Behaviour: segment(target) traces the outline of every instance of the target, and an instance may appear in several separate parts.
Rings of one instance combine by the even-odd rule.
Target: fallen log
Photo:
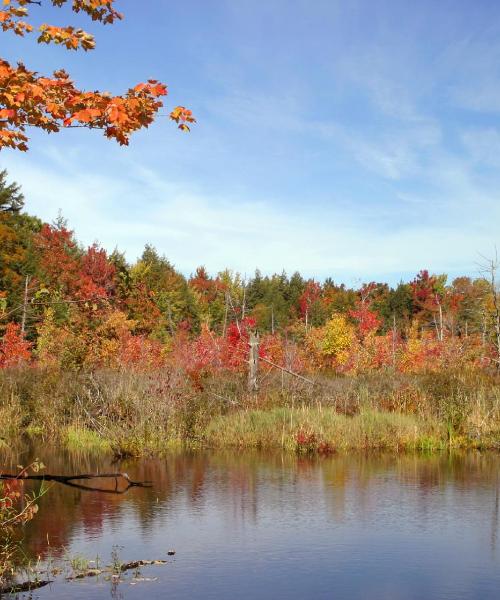
[[[95,491],[104,493],[123,494],[132,487],[152,487],[152,482],[148,481],[140,482],[132,480],[127,473],[102,473],[69,475],[55,475],[46,473],[44,474],[31,475],[21,474],[0,474],[0,480],[29,480],[38,481],[55,482],[72,487],[89,491]],[[109,479],[111,478],[115,479],[115,489],[113,490],[75,483],[78,481],[86,481],[100,479]],[[118,479],[123,479],[127,484],[124,490],[118,490]]]

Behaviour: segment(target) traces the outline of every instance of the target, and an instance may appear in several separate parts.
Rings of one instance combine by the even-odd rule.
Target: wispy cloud
[[[488,253],[493,242],[478,228],[460,230],[443,219],[438,211],[426,225],[415,221],[391,231],[365,211],[364,215],[333,206],[299,215],[278,209],[272,199],[255,201],[207,196],[194,186],[167,181],[144,166],[130,164],[127,178],[119,180],[111,176],[88,176],[80,171],[79,162],[59,156],[51,170],[39,168],[33,160],[9,160],[9,172],[24,185],[29,210],[48,220],[55,218],[60,207],[84,244],[99,240],[110,252],[117,244],[132,261],[141,253],[145,243],[152,243],[186,274],[193,272],[197,265],[204,264],[213,272],[228,267],[243,273],[252,273],[257,266],[266,272],[302,270],[306,274],[322,277],[330,275],[345,281],[377,277],[395,280],[404,272],[416,271],[424,267],[439,271],[471,270],[478,251]],[[141,209],[141,198],[156,198]],[[486,214],[481,225],[488,224],[489,218]],[[128,206],[135,206],[132,218]]]
[[[448,5],[317,1],[313,11],[307,1],[266,3],[221,1],[210,5],[188,2],[157,11],[153,20],[131,6],[122,34],[113,37],[113,52],[103,52],[117,88],[128,86],[130,74],[122,59],[126,56],[135,72],[150,72],[172,83],[172,101],[191,105],[200,121],[190,136],[177,136],[162,123],[136,136],[130,148],[121,149],[80,131],[67,132],[55,138],[35,138],[29,156],[5,154],[1,161],[24,187],[29,210],[51,221],[60,207],[84,244],[98,239],[111,251],[116,243],[133,260],[150,241],[187,274],[202,262],[213,272],[228,266],[246,273],[258,266],[267,272],[299,269],[312,276],[330,275],[345,280],[385,277],[395,281],[400,275],[425,267],[436,271],[473,272],[478,251],[487,255],[500,240],[500,176],[497,172],[500,154],[499,9],[492,3],[471,8],[464,2],[450,12]],[[75,66],[90,82],[95,77],[89,62],[76,56]],[[147,48],[128,47],[138,28],[149,36]],[[163,34],[173,19],[178,24],[168,37]],[[190,9],[194,20],[183,18]]]

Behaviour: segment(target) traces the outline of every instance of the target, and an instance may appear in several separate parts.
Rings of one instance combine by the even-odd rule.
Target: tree
[[[380,326],[381,322],[377,314],[373,311],[368,303],[359,300],[357,303],[355,308],[350,310],[348,314],[356,323],[359,336],[363,341],[370,333],[375,333]]]
[[[490,297],[490,283],[485,277],[472,280],[468,277],[457,277],[452,281],[451,296],[451,308],[454,328],[459,335],[466,338],[471,334],[484,331],[485,322],[485,318],[488,313],[488,308]]]
[[[486,259],[482,269],[484,277],[488,282],[490,295],[491,307],[492,334],[493,344],[496,356],[494,360],[496,364],[497,370],[500,370],[500,298],[498,276],[499,267],[500,265],[497,253],[495,252],[495,257],[491,259]]]
[[[0,172],[0,212],[18,213],[24,207],[24,195],[20,192],[20,187],[15,181],[7,185],[7,172],[5,169]]]
[[[438,340],[442,342],[444,335],[443,304],[443,300],[445,296],[446,288],[445,288],[447,277],[446,275],[430,275],[427,270],[421,270],[410,284],[413,294],[413,307],[418,309],[421,317],[434,325]]]
[[[5,334],[0,340],[0,368],[18,365],[29,360],[31,355],[30,350],[31,344],[25,340],[20,330],[19,324],[9,323],[6,328]]]
[[[325,319],[325,312],[322,300],[322,290],[320,284],[313,280],[308,280],[305,285],[305,287],[303,292],[298,300],[301,317],[305,320],[306,331],[310,325],[317,326],[323,324]]]
[[[346,288],[345,284],[335,285],[334,281],[330,278],[326,278],[323,288],[324,303],[330,314],[337,313],[344,313],[354,308],[357,297],[356,293],[354,290]]]
[[[395,289],[388,289],[386,293],[376,298],[374,302],[374,306],[379,314],[384,320],[384,325],[383,330],[386,331],[392,330],[394,334],[396,329],[404,335],[410,327],[411,317],[414,311],[413,302],[413,288],[408,284],[401,281]]]
[[[380,326],[381,322],[378,314],[372,310],[373,304],[373,298],[380,285],[373,282],[367,284],[363,284],[359,292],[359,297],[354,308],[347,313],[357,324],[357,328],[359,336],[363,341],[370,333],[375,333]]]
[[[156,316],[156,325],[147,333],[153,333],[156,338],[164,340],[175,333],[177,327],[183,323],[188,329],[197,330],[199,326],[199,319],[194,292],[188,285],[186,280],[182,274],[178,273],[165,256],[160,256],[153,246],[146,245],[141,258],[131,269],[131,283],[134,291],[131,295],[129,304],[130,316],[139,322],[143,321],[137,311],[138,307],[145,316],[152,316],[151,310],[144,312],[145,306],[149,303],[154,303]]]
[[[265,285],[264,278],[261,273],[259,269],[257,269],[253,278],[249,282],[247,288],[247,300],[248,306],[251,310],[255,306],[263,301],[265,294]]]
[[[15,182],[7,183],[7,173],[4,169],[0,174],[0,290],[6,293],[8,303],[11,308],[20,304],[26,276],[31,276],[35,269],[37,259],[33,247],[33,235],[41,228],[41,221],[22,212],[24,197],[20,190],[20,186]]]
[[[23,63],[13,65],[0,57],[0,149],[7,147],[24,151],[28,150],[26,128],[35,127],[50,133],[59,132],[61,128],[76,127],[102,130],[107,138],[113,139],[126,146],[132,133],[151,124],[163,103],[160,99],[168,94],[164,83],[152,79],[131,88],[124,94],[116,96],[98,91],[88,92],[78,89],[64,70],[55,71],[49,78],[27,69]],[[52,43],[63,46],[69,50],[91,50],[96,46],[93,36],[80,29],[43,24],[38,27],[38,43]],[[3,31],[22,36],[33,33],[34,28],[29,19],[28,6],[41,3],[33,0],[4,0],[0,16],[0,26]],[[115,0],[71,0],[71,8],[75,13],[84,12],[93,20],[106,24],[112,24],[123,16],[114,9]],[[195,122],[192,112],[184,107],[178,106],[170,112],[170,118],[178,124],[181,130],[189,130],[189,123]],[[50,0],[53,6],[59,8],[68,3],[68,0]]]
[[[356,338],[354,328],[348,321],[344,315],[334,314],[321,329],[312,330],[313,336],[319,334],[319,344],[320,352],[323,357],[328,357],[332,363],[329,365],[341,370],[348,367],[352,352],[356,344]]]
[[[44,224],[35,238],[35,246],[39,254],[40,266],[40,273],[44,284],[53,290],[57,290],[63,297],[72,298],[80,284],[80,253],[72,231],[67,228],[66,224],[62,219],[52,225]]]
[[[299,300],[303,293],[306,285],[304,280],[300,273],[294,272],[290,278],[287,288],[285,298],[288,304],[291,313],[290,317],[298,317],[300,309],[299,306]]]

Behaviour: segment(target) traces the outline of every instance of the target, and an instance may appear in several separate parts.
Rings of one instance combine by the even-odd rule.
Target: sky
[[[424,268],[436,273],[477,275],[481,255],[492,256],[500,241],[500,4],[495,0],[388,1],[284,0],[144,0],[117,0],[116,5],[126,18],[112,26],[103,26],[66,10],[51,9],[48,2],[29,7],[35,23],[78,24],[96,35],[96,51],[80,54],[2,33],[2,57],[45,73],[64,66],[81,88],[119,93],[151,77],[168,84],[169,93],[163,115],[147,130],[135,134],[129,147],[122,147],[93,131],[74,129],[51,135],[33,130],[28,154],[5,150],[0,155],[0,166],[23,186],[27,211],[51,222],[61,212],[83,245],[98,241],[110,252],[117,246],[133,262],[150,242],[187,276],[202,264],[212,273],[228,268],[250,276],[257,266],[264,273],[300,271],[307,276],[350,284],[373,280],[397,283]],[[165,115],[178,104],[190,107],[199,121],[188,135],[177,130]]]

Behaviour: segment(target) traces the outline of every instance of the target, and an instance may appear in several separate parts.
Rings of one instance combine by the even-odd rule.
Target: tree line
[[[412,280],[392,286],[382,282],[367,282],[354,289],[327,277],[323,282],[303,277],[300,273],[264,275],[258,270],[249,278],[227,269],[212,275],[201,265],[187,278],[151,245],[146,245],[142,254],[134,263],[129,263],[118,249],[109,254],[97,244],[83,248],[62,217],[50,224],[24,212],[24,198],[19,184],[9,181],[5,170],[0,175],[0,332],[4,337],[4,364],[14,359],[6,359],[6,337],[19,343],[18,353],[23,359],[52,360],[72,368],[99,364],[120,351],[125,341],[141,356],[164,357],[180,346],[199,352],[191,345],[201,339],[215,347],[235,336],[243,345],[248,328],[255,328],[268,339],[268,345],[292,344],[301,349],[305,366],[327,365],[338,369],[353,361],[342,356],[356,346],[358,354],[372,344],[371,354],[386,353],[382,363],[394,364],[402,346],[423,345],[431,355],[438,353],[434,347],[474,347],[470,360],[491,366],[499,363],[499,320],[496,281],[496,261],[490,261],[486,274],[473,278],[464,275],[449,281],[446,274],[434,274],[422,269]]]

